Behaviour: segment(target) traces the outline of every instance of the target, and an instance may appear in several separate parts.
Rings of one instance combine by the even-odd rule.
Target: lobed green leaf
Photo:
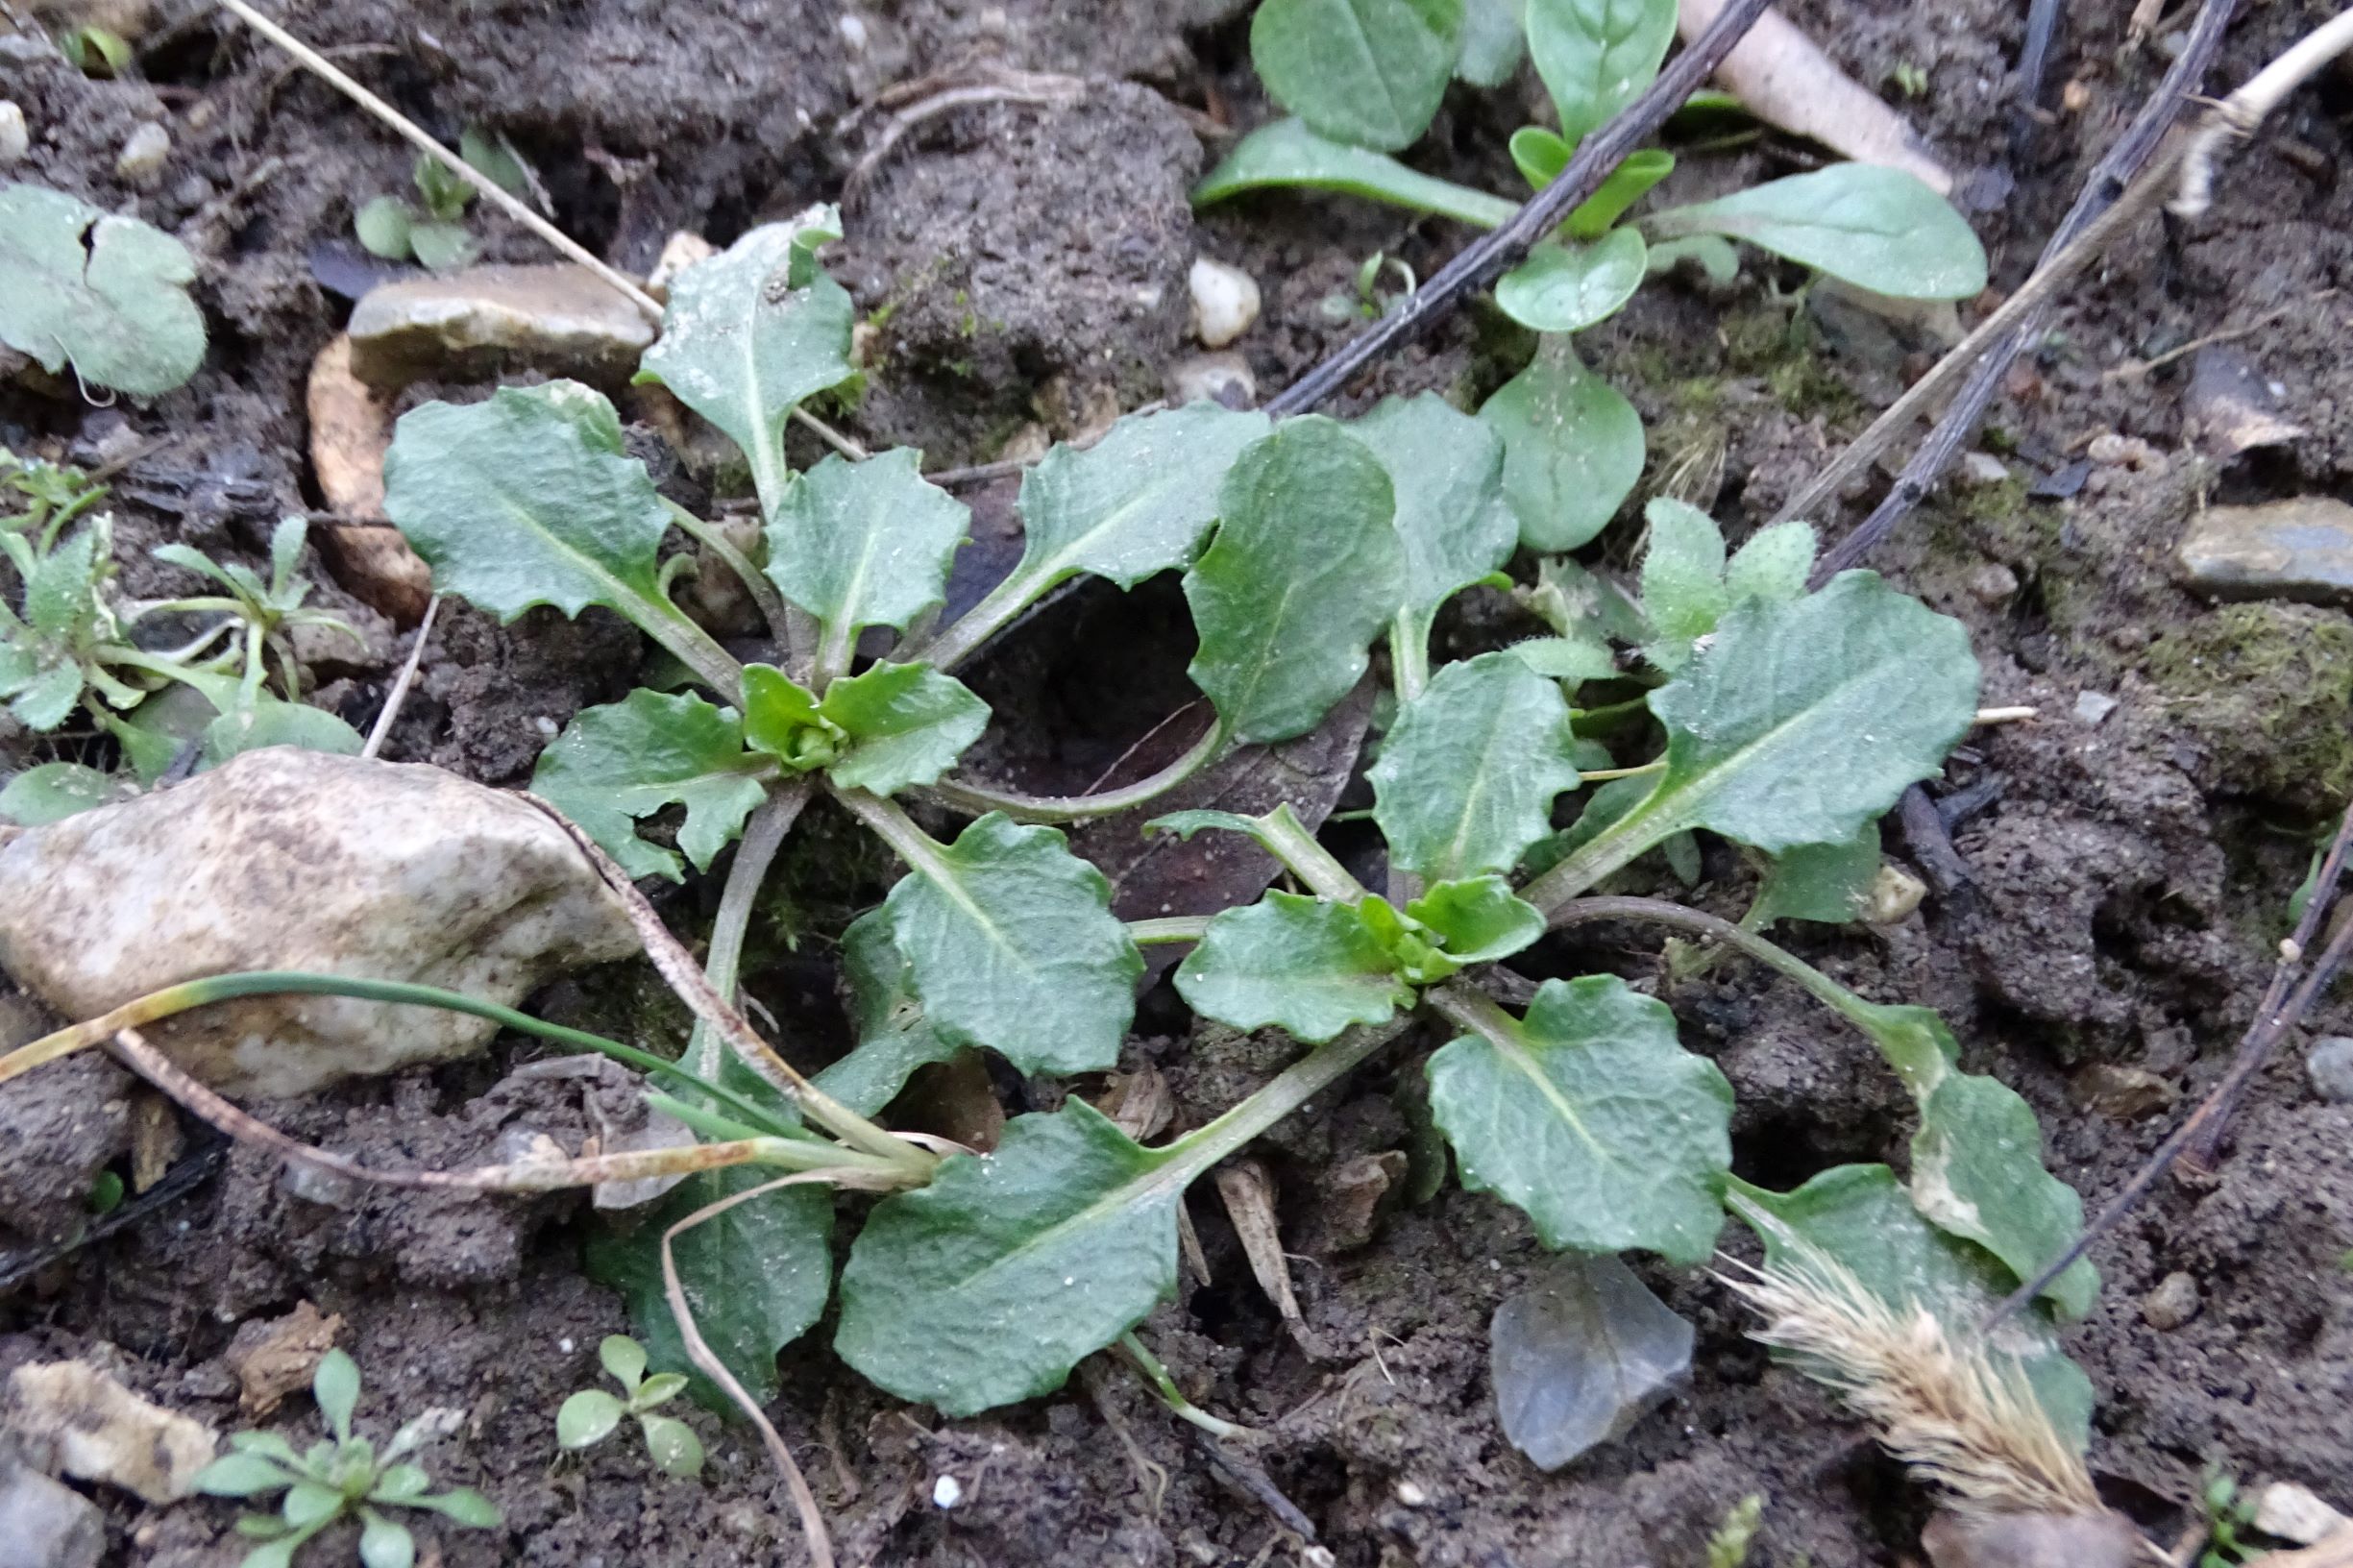
[[[1406,915],[1438,940],[1446,957],[1458,965],[1494,962],[1529,947],[1542,937],[1548,925],[1542,913],[1516,896],[1502,876],[1488,875],[1463,880],[1437,882],[1407,904]]]
[[[1109,912],[1110,885],[1098,870],[1069,852],[1063,833],[1049,827],[1018,825],[999,812],[970,822],[952,845],[939,847],[895,886],[886,901],[893,940],[910,966],[912,988],[934,1027],[953,1043],[993,1048],[1025,1072],[1064,1074],[1106,1069],[1115,1065],[1134,1011],[1134,985],[1144,965],[1122,923]]]
[[[857,918],[842,934],[842,957],[850,993],[850,1011],[857,1042],[852,1051],[815,1076],[816,1087],[862,1115],[876,1116],[896,1097],[911,1075],[921,1066],[949,1061],[964,1047],[946,1039],[929,1023],[914,994],[910,966],[892,939],[889,911],[878,908]]]
[[[1367,774],[1375,796],[1374,815],[1396,865],[1422,877],[1444,880],[1507,870],[1550,829],[1554,798],[1579,784],[1569,709],[1558,686],[1508,652],[1492,652],[1441,667],[1422,695],[1402,705],[1378,761]]]
[[[828,777],[839,786],[889,796],[910,787],[934,784],[985,730],[991,714],[987,704],[962,682],[924,664],[877,663],[857,675],[835,678],[827,687],[819,711],[848,739],[848,751],[827,769]]]
[[[583,710],[540,755],[531,789],[576,822],[632,877],[683,878],[679,855],[639,838],[634,821],[676,803],[687,807],[677,845],[698,870],[707,870],[718,853],[740,833],[745,820],[765,796],[774,764],[745,747],[743,726],[734,713],[690,694],[669,695],[640,688],[621,702]]]
[[[1502,569],[1517,546],[1517,524],[1502,498],[1503,443],[1492,428],[1452,406],[1433,391],[1408,399],[1385,399],[1371,411],[1342,427],[1375,456],[1390,479],[1393,497],[1393,524],[1404,551],[1405,609],[1427,618],[1453,595]]]
[[[784,494],[768,526],[768,575],[785,597],[824,624],[830,636],[848,646],[864,626],[886,625],[903,630],[919,615],[943,602],[950,560],[968,531],[968,508],[919,476],[920,452],[901,447],[856,463],[831,455],[798,478]]]
[[[1613,976],[1589,976],[1572,982],[1545,981],[1522,1021],[1456,1040],[1432,1056],[1428,1068],[1432,1117],[1453,1146],[1465,1188],[1491,1192],[1528,1213],[1545,1246],[1601,1252],[1641,1248],[1689,1265],[1706,1261],[1722,1225],[1722,1190],[1729,1167],[1732,1091],[1715,1065],[1679,1047],[1672,1011]]]
[[[1072,1096],[1059,1113],[1015,1117],[993,1155],[945,1160],[926,1188],[890,1197],[875,1207],[841,1276],[842,1311],[834,1345],[845,1360],[884,1390],[957,1418],[1060,1388],[1073,1364],[1130,1330],[1175,1288],[1180,1186],[1164,1157],[1140,1146],[1084,1100]]]
[[[1080,572],[1099,576],[1127,590],[1159,572],[1189,566],[1215,518],[1219,487],[1237,456],[1270,429],[1266,415],[1196,403],[1184,407],[1123,417],[1091,449],[1058,444],[1025,474],[1019,493],[1025,550],[1014,575],[1030,586],[1030,598]]]
[[[187,291],[197,273],[190,253],[177,238],[135,218],[109,213],[72,196],[30,184],[0,184],[0,276],[10,282],[0,292],[0,343],[33,358],[53,374],[71,364],[81,381],[140,397],[159,396],[185,382],[202,362],[206,345],[205,318]]]
[[[1912,1142],[1911,1197],[1921,1213],[1941,1230],[1986,1247],[2022,1282],[2032,1277],[2072,1242],[2084,1225],[2081,1195],[2042,1164],[2042,1130],[2031,1107],[2012,1090],[1990,1076],[1955,1073],[1947,1076],[1921,1105],[1921,1126]],[[2048,1286],[2044,1295],[2071,1319],[2088,1313],[2099,1287],[2099,1275],[2089,1260],[2079,1260]]]
[[[1276,1026],[1306,1042],[1331,1040],[1354,1023],[1381,1023],[1413,1002],[1414,991],[1397,974],[1393,955],[1354,905],[1271,891],[1257,904],[1226,910],[1212,919],[1202,939],[1176,970],[1177,989],[1193,1011],[1245,1031]]]

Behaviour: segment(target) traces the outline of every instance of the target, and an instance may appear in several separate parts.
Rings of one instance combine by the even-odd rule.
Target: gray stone
[[[1689,1369],[1696,1331],[1648,1290],[1628,1266],[1614,1255],[1570,1255],[1555,1259],[1529,1287],[1501,1304],[1492,1320],[1490,1337],[1492,1378],[1502,1428],[1512,1444],[1542,1469],[1555,1471],[1598,1445],[1620,1437],[1681,1381]]]
[[[1962,455],[1956,466],[1956,477],[1965,484],[1974,487],[1999,485],[2009,478],[2009,470],[1999,457],[1988,453],[1973,451]]]
[[[2282,599],[2318,603],[2353,603],[2353,506],[2330,497],[2303,497],[2253,506],[2215,506],[2196,515],[2176,554],[2190,587],[2225,599]]]
[[[2195,1317],[2202,1304],[2196,1281],[2188,1273],[2176,1271],[2169,1274],[2144,1299],[2142,1312],[2145,1322],[2161,1332],[2169,1332],[2181,1327]]]
[[[2015,572],[2006,565],[1995,561],[1973,570],[1968,578],[1967,584],[1972,597],[1990,607],[2004,605],[2018,593],[2021,585]]]
[[[2115,698],[2094,691],[2080,692],[2073,705],[2073,716],[2078,722],[2087,725],[2098,725],[2120,705]]]
[[[352,370],[362,382],[392,390],[422,379],[491,379],[512,369],[527,368],[612,384],[625,381],[655,336],[655,328],[630,301],[584,266],[563,263],[531,266],[491,264],[380,285],[362,298],[351,316]]]
[[[2353,1038],[2334,1036],[2322,1039],[2313,1046],[2307,1062],[2308,1074],[2315,1091],[2321,1099],[2334,1103],[2353,1103]]]
[[[13,164],[26,157],[30,147],[29,131],[22,108],[12,100],[0,100],[0,165]]]
[[[143,122],[134,129],[123,144],[114,165],[117,178],[131,185],[149,186],[158,182],[172,149],[169,134],[160,123]]]
[[[96,1568],[107,1545],[104,1516],[96,1507],[74,1490],[12,1458],[0,1455],[0,1568]]]
[[[1164,380],[1168,404],[1181,407],[1196,401],[1207,401],[1234,410],[1246,410],[1256,405],[1257,388],[1254,376],[1244,356],[1231,352],[1194,355],[1170,366]]]
[[[565,971],[639,950],[625,910],[565,831],[527,802],[439,770],[280,747],[248,752],[183,785],[22,832],[0,848],[0,967],[67,1018],[87,1018],[159,988],[207,975],[248,969],[297,969],[429,984],[510,1005]],[[341,1080],[467,1055],[488,1042],[496,1024],[457,1014],[328,996],[265,995],[214,1004],[150,1026],[150,1041],[197,1077],[232,1094],[292,1097]]]
[[[2140,1533],[2127,1520],[2105,1510],[2096,1514],[1996,1514],[1978,1518],[1942,1511],[1932,1519],[1921,1537],[1932,1568],[2132,1568],[2147,1560]]]

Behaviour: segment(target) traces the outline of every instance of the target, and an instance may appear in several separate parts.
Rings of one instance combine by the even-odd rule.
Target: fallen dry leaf
[[[241,1325],[222,1359],[240,1383],[240,1408],[248,1416],[259,1419],[272,1413],[287,1395],[308,1388],[320,1360],[333,1346],[345,1323],[341,1315],[324,1315],[306,1299],[285,1316],[272,1321],[254,1320]]]
[[[1717,69],[1715,79],[1762,120],[1820,143],[1853,159],[1900,169],[1915,174],[1941,195],[1951,191],[1952,177],[1903,117],[1848,75],[1796,25],[1769,10]],[[1679,29],[1686,42],[1710,25],[1723,8],[1726,0],[1679,0]]]
[[[388,404],[354,376],[349,336],[337,335],[314,358],[306,394],[312,465],[323,499],[337,515],[354,521],[324,524],[314,536],[334,576],[345,589],[404,628],[420,622],[431,591],[429,571],[384,517],[383,461],[394,425]]]

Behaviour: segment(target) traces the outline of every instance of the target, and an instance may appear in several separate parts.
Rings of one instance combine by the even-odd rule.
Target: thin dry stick
[[[788,1187],[824,1181],[847,1186],[853,1172],[811,1171],[781,1178],[729,1196],[687,1215],[665,1231],[660,1246],[666,1298],[691,1361],[723,1390],[760,1433],[766,1451],[785,1480],[801,1523],[815,1568],[834,1568],[835,1558],[829,1534],[813,1492],[784,1440],[760,1406],[700,1336],[675,1261],[674,1246],[677,1236],[740,1205]]]
[[[414,645],[387,695],[382,707],[359,754],[363,758],[372,759],[379,756],[392,727],[399,716],[421,666],[427,644],[434,625],[441,600],[437,593],[429,597],[417,630]]]
[[[1973,435],[2013,361],[2040,335],[2048,313],[2047,303],[1983,357],[1887,494],[1867,519],[1826,553],[1813,574],[1812,585],[1818,587],[1839,572],[1858,564],[1936,484],[1957,453]],[[2096,166],[2038,259],[2038,269],[2051,264],[2142,168],[2211,65],[2238,0],[2206,0],[2179,55],[2143,109]]]
[[[534,1161],[458,1171],[393,1171],[368,1165],[301,1141],[250,1115],[184,1071],[147,1041],[137,1029],[125,1027],[114,1033],[110,1049],[123,1064],[186,1110],[234,1139],[267,1148],[287,1161],[358,1182],[390,1187],[491,1193],[529,1193],[715,1169],[758,1161],[775,1139],[755,1139],[578,1158]]]
[[[2167,1169],[2194,1145],[2218,1138],[2235,1101],[2283,1038],[2300,1022],[2353,950],[2353,902],[2339,907],[2330,942],[2307,975],[2302,965],[2327,910],[2337,902],[2337,892],[2353,842],[2353,806],[2349,806],[2292,936],[2282,943],[2280,963],[2229,1068],[2212,1091],[2070,1245],[1984,1318],[1980,1332],[1988,1331],[2039,1297],[2043,1290],[2137,1206]]]
[[[1890,445],[1927,406],[1970,371],[1976,361],[2026,323],[2077,272],[2105,251],[2111,241],[2159,205],[2177,171],[2184,175],[2184,188],[2173,208],[2188,215],[2201,210],[2214,159],[2225,138],[2246,136],[2300,83],[2353,44],[2353,10],[2348,10],[2299,41],[2215,108],[2198,130],[2169,144],[2118,197],[2114,205],[2035,270],[2026,282],[1875,420],[1841,455],[1776,514],[1776,523],[1812,512]]]
[[[664,312],[660,302],[457,156],[379,96],[367,89],[314,49],[243,0],[220,0],[221,5],[392,131],[445,166],[481,197],[568,258],[589,269],[601,280],[628,298],[648,319],[659,325]],[[797,406],[792,416],[836,451],[857,461],[868,456],[865,447]]]

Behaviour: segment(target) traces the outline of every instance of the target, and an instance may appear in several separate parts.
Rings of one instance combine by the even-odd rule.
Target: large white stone
[[[510,1005],[565,971],[636,952],[637,941],[620,903],[563,830],[525,801],[436,769],[278,747],[250,752],[182,785],[20,833],[0,848],[0,967],[64,1016],[83,1020],[166,985],[240,969],[296,969],[429,984]],[[226,1092],[279,1097],[478,1051],[496,1031],[494,1022],[440,1010],[326,996],[276,995],[216,1003],[152,1025],[148,1038],[190,1072]]]

